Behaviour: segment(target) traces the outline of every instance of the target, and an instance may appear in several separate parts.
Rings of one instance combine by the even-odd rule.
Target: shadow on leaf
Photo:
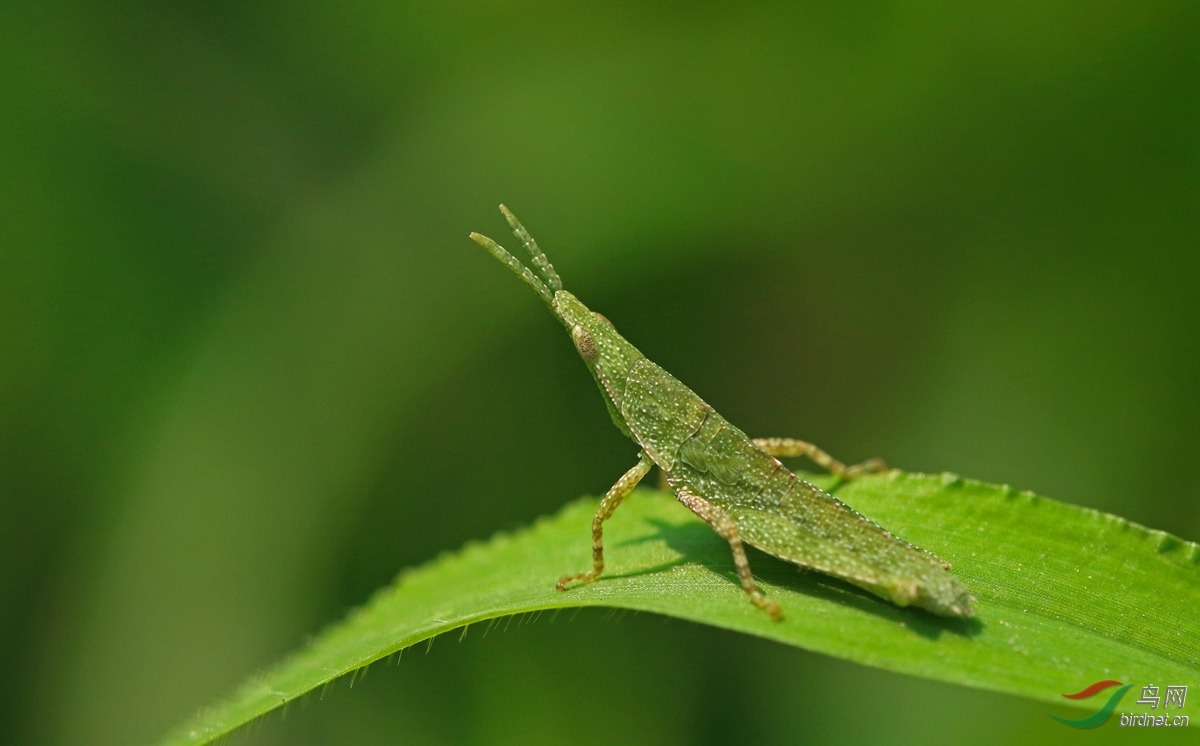
[[[927,639],[937,639],[944,633],[973,638],[983,630],[984,624],[977,618],[965,619],[940,617],[918,608],[897,606],[882,600],[866,591],[844,581],[777,558],[747,545],[751,566],[760,581],[797,593],[837,603],[892,621]],[[685,564],[697,564],[727,577],[734,585],[739,583],[728,544],[706,525],[699,522],[674,523],[663,519],[649,518],[645,521],[655,528],[655,533],[622,542],[632,545],[660,539],[681,556],[676,560],[618,575],[606,575],[611,578],[642,576],[664,571]]]

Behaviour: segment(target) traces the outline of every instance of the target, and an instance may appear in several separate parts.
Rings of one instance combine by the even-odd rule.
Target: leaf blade
[[[1129,682],[1200,683],[1200,546],[1104,513],[949,475],[931,476],[894,472],[844,485],[837,496],[904,538],[948,558],[979,600],[972,620],[946,619],[889,604],[852,586],[756,552],[750,560],[762,587],[784,607],[785,619],[777,624],[748,602],[738,586],[726,543],[666,494],[639,489],[606,526],[608,571],[601,581],[563,593],[553,590],[557,575],[589,564],[588,527],[597,501],[585,498],[517,533],[474,544],[406,573],[307,647],[171,735],[162,743],[202,745],[336,678],[434,636],[500,616],[571,606],[606,606],[654,612],[750,634],[890,670],[1067,705],[1061,696],[1103,677]]]

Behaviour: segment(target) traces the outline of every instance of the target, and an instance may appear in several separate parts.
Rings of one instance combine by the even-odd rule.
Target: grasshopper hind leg
[[[886,471],[887,467],[881,459],[873,458],[856,465],[847,466],[813,444],[800,440],[788,438],[757,438],[752,441],[756,446],[772,456],[779,457],[797,457],[806,456],[812,461],[833,474],[844,479],[853,479],[866,473]]]
[[[759,590],[753,578],[740,534],[735,523],[723,510],[702,498],[680,490],[677,494],[677,499],[716,531],[720,536],[728,541],[733,555],[735,567],[744,590],[749,596],[752,602],[767,612],[771,618],[778,621],[783,617],[779,604],[768,597]]]
[[[559,591],[564,590],[568,583],[579,581],[586,584],[596,580],[604,570],[603,535],[603,524],[615,511],[632,490],[651,469],[653,462],[646,453],[642,452],[636,465],[628,471],[611,487],[602,500],[598,509],[593,518],[592,529],[593,568],[582,573],[565,575],[559,579],[556,586]]]

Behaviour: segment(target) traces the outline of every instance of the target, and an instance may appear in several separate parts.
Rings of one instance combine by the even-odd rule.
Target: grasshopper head
[[[644,356],[619,334],[611,322],[602,314],[590,310],[572,294],[560,289],[553,297],[552,306],[556,314],[571,332],[572,340],[580,356],[599,378],[608,380],[608,388],[614,388],[609,394],[619,394],[616,389],[623,390],[623,385],[633,365]]]
[[[561,279],[534,240],[511,212],[501,204],[500,209],[515,235],[522,243],[531,258],[528,267],[493,240],[477,233],[471,233],[470,237],[516,274],[539,295],[569,332],[578,352],[596,379],[614,422],[623,432],[632,437],[620,413],[624,384],[634,364],[644,356],[618,333],[606,317],[589,309],[572,294],[562,289]]]

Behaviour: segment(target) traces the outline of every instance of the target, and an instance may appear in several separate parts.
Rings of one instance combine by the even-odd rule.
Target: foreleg
[[[562,592],[568,583],[579,580],[584,583],[590,583],[600,576],[604,568],[603,541],[603,523],[610,517],[625,498],[649,471],[654,463],[644,451],[639,454],[639,463],[625,473],[607,492],[594,516],[592,526],[593,568],[583,573],[562,576],[557,583],[557,589]]]

